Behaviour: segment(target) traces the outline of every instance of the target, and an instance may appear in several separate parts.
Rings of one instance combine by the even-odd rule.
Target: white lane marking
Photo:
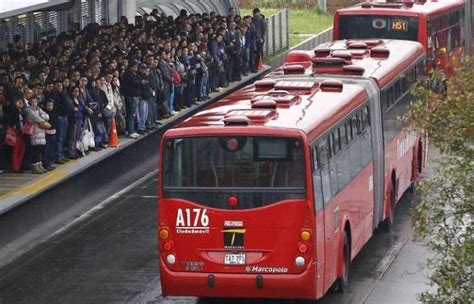
[[[391,248],[387,254],[379,263],[376,268],[375,273],[380,273],[383,277],[383,275],[390,266],[393,261],[403,246],[404,246],[405,242],[396,242]]]
[[[124,194],[135,188],[138,185],[158,172],[155,170],[151,172],[140,178],[115,194],[106,199],[97,205],[88,210],[67,224],[51,234],[42,241],[45,241],[58,235],[67,230],[78,223],[92,216],[96,212],[102,209],[110,203]]]

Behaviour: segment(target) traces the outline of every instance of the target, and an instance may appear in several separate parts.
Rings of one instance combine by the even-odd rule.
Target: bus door
[[[337,256],[337,240],[335,232],[334,207],[334,200],[331,200],[334,191],[331,191],[330,163],[329,161],[331,156],[330,151],[330,136],[325,135],[317,141],[317,145],[318,163],[317,167],[320,174],[320,190],[316,192],[316,202],[322,199],[323,205],[318,208],[322,208],[320,214],[317,218],[320,222],[316,223],[319,230],[317,237],[324,241],[318,241],[318,253],[324,256],[324,290],[328,289],[336,277]]]
[[[316,145],[312,148],[313,174],[313,178],[314,206],[316,213],[315,227],[316,231],[316,238],[315,242],[316,254],[316,266],[317,280],[316,284],[318,297],[323,296],[324,290],[325,260],[325,226],[324,211],[323,188],[323,184],[321,168],[321,163],[318,159],[319,155],[318,149],[320,148]]]
[[[369,108],[370,122],[372,133],[372,146],[374,167],[373,171],[372,186],[374,197],[373,222],[373,231],[377,228],[378,224],[383,221],[384,185],[384,171],[385,173],[384,164],[384,147],[382,125],[382,121],[381,98],[380,91],[376,83],[373,79],[365,79],[360,81],[360,84],[364,86],[369,96]]]

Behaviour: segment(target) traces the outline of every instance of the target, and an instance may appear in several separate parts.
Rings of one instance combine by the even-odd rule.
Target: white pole
[[[318,0],[318,6],[321,11],[326,13],[327,11],[327,0]]]

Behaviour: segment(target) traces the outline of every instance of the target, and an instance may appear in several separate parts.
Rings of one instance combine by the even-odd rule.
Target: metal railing
[[[264,56],[268,56],[277,53],[281,50],[289,47],[289,21],[288,8],[281,11],[270,16],[265,19],[267,27],[264,48]]]
[[[331,27],[320,33],[301,42],[290,49],[286,52],[272,59],[268,64],[273,68],[279,67],[284,63],[287,53],[292,50],[310,50],[315,48],[319,45],[332,40],[332,36],[333,28]]]

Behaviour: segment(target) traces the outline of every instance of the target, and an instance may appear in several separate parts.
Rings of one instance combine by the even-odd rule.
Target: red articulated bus
[[[273,75],[213,104],[165,133],[161,141],[158,221],[160,273],[163,295],[217,297],[316,299],[322,297],[331,286],[346,287],[349,275],[349,264],[380,225],[389,231],[393,219],[392,210],[396,201],[415,179],[423,164],[422,142],[418,137],[403,130],[403,124],[396,119],[405,112],[410,99],[407,86],[418,73],[423,73],[424,51],[420,43],[404,42],[403,51],[406,57],[391,54],[396,42],[382,42],[378,46],[359,51],[366,69],[331,75],[309,73]],[[342,51],[328,51],[326,67],[337,70],[330,57],[341,58]],[[343,48],[346,42],[336,42],[325,48]]]
[[[348,8],[338,10],[334,16],[333,39],[396,39],[418,41],[425,47],[429,61],[428,67],[439,67],[449,73],[451,72],[447,66],[450,57],[461,57],[464,47],[473,47],[469,45],[463,46],[466,37],[472,36],[471,20],[465,21],[465,4],[463,0],[421,0],[416,2],[408,1],[387,1],[367,2]]]
[[[404,131],[399,119],[403,116],[411,100],[410,87],[419,77],[425,75],[425,58],[423,54],[423,48],[419,43],[405,40],[366,39],[364,40],[341,40],[322,44],[312,51],[305,51],[297,50],[289,52],[282,67],[275,69],[269,77],[285,76],[290,77],[303,74],[320,77],[326,75],[345,82],[353,83],[354,79],[371,79],[375,84],[379,93],[378,98],[382,114],[383,136],[385,161],[384,162],[385,173],[384,178],[386,191],[385,196],[395,195],[395,203],[417,176],[424,166],[426,161],[426,139],[412,133]],[[406,152],[417,157],[409,158],[398,157]],[[392,206],[386,206],[385,212],[389,212],[388,217],[392,214],[389,210]],[[390,189],[394,189],[395,193],[390,194]]]

